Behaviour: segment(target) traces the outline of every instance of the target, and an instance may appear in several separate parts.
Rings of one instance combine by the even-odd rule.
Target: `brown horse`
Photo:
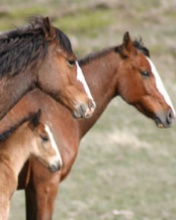
[[[61,168],[62,164],[62,159],[57,146],[50,129],[45,123],[45,125],[39,122],[40,112],[30,116],[22,120],[16,125],[11,128],[6,133],[1,135],[0,144],[0,171],[1,175],[0,182],[0,220],[7,220],[9,215],[9,204],[12,197],[17,187],[18,179],[18,175],[20,171],[24,164],[30,156],[34,156],[45,166],[49,168],[51,172],[56,172]]]
[[[124,36],[122,45],[106,49],[96,54],[91,55],[80,61],[80,63],[97,104],[97,107],[93,116],[91,119],[78,121],[73,118],[68,110],[62,105],[56,102],[48,96],[36,89],[26,95],[0,123],[0,134],[13,124],[30,112],[35,111],[40,107],[42,111],[41,121],[50,125],[63,159],[63,165],[61,170],[55,174],[52,174],[42,167],[35,159],[31,159],[24,167],[19,177],[19,189],[26,189],[27,215],[27,219],[31,220],[36,219],[48,220],[52,219],[54,204],[60,183],[69,173],[77,155],[81,139],[96,122],[110,101],[115,97],[119,95],[128,103],[134,106],[145,115],[153,119],[158,127],[167,127],[171,125],[174,119],[174,111],[170,99],[165,91],[158,74],[152,62],[149,57],[149,51],[138,41],[132,42],[128,32]]]
[[[95,108],[95,104],[88,88],[81,70],[74,54],[69,40],[65,34],[51,25],[48,18],[34,17],[29,26],[5,33],[0,36],[0,105],[0,120],[6,114],[25,93],[37,86],[46,93],[50,95],[56,100],[61,102],[69,108],[77,118],[91,116]]]

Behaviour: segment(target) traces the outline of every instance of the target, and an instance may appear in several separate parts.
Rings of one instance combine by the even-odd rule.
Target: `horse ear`
[[[135,55],[136,54],[136,50],[131,39],[129,32],[127,32],[125,34],[124,33],[123,42],[121,50],[121,55],[126,58],[130,56],[131,54]]]
[[[33,115],[30,121],[29,126],[33,131],[39,124],[39,122],[41,115],[41,109],[39,109],[38,112]]]
[[[43,20],[43,27],[45,36],[48,41],[52,40],[56,37],[56,33],[55,29],[51,24],[49,18],[50,17],[45,17]]]

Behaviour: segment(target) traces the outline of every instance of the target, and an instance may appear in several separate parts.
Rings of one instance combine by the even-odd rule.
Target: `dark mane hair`
[[[99,58],[107,54],[112,51],[114,51],[118,53],[119,53],[121,46],[115,46],[117,47],[112,47],[102,50],[104,51],[99,52],[91,53],[85,57],[79,60],[79,64],[82,65],[89,63],[91,60]],[[145,55],[148,57],[150,57],[150,55],[149,50],[145,47],[141,38],[138,40],[134,40],[133,43],[135,48],[140,51]]]
[[[148,49],[144,46],[144,44],[142,40],[142,39],[141,37],[138,41],[137,39],[133,41],[134,47],[138,50],[142,52],[142,53],[148,57],[150,57],[150,53]]]
[[[55,29],[58,41],[60,42],[60,45],[63,50],[68,52],[68,54],[72,54],[73,52],[71,43],[69,39],[60,29],[56,28]]]
[[[82,65],[89,63],[91,60],[100,58],[100,57],[104,56],[110,52],[113,51],[113,48],[106,48],[108,49],[104,49],[103,51],[91,53],[86,56],[83,58],[79,60],[79,64]]]
[[[35,113],[37,112],[33,113],[30,113],[29,115],[22,119],[14,125],[7,130],[0,134],[0,142],[2,142],[6,140],[13,132],[15,132],[16,129],[24,123],[28,121],[32,121],[36,116],[38,113],[39,112]]]
[[[10,75],[14,75],[23,70],[30,64],[36,64],[39,60],[44,58],[47,54],[49,43],[45,36],[45,32],[44,19],[46,18],[40,17],[31,17],[29,25],[4,33],[0,35],[0,77],[2,77]],[[71,44],[67,36],[63,32],[56,28],[53,29],[56,31],[56,37],[59,42],[62,49],[67,51],[68,53],[72,52]]]

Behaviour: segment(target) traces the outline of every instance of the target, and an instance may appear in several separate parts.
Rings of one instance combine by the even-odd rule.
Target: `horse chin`
[[[137,105],[134,106],[142,113],[146,116],[154,120],[156,124],[157,127],[160,128],[167,128],[171,126],[175,118],[174,112],[171,110],[158,112],[145,111],[145,109],[141,106],[137,104]]]
[[[159,112],[154,116],[154,120],[157,126],[157,127],[162,128],[166,128],[170,127],[173,123],[175,119],[175,117],[174,113],[171,109],[167,110],[169,111]]]
[[[84,117],[80,114],[80,111],[79,113],[76,109],[74,112],[73,110],[73,117],[76,119],[80,119]]]
[[[171,124],[169,124],[165,121],[166,122],[162,121],[162,119],[158,117],[155,117],[154,120],[156,124],[157,127],[160,128],[167,128],[171,126]]]
[[[164,123],[161,123],[160,119],[156,117],[155,119],[154,117],[154,120],[156,124],[157,127],[159,128],[163,128],[166,127],[162,124]]]

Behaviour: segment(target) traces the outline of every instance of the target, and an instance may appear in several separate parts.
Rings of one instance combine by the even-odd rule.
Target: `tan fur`
[[[7,220],[9,213],[9,208],[10,200],[17,187],[18,175],[20,171],[24,164],[31,155],[36,156],[45,166],[49,167],[52,161],[54,156],[56,156],[56,152],[51,145],[50,141],[49,139],[47,143],[43,143],[41,137],[45,136],[45,137],[49,138],[44,128],[44,125],[39,123],[35,126],[30,122],[27,121],[21,125],[5,140],[0,143],[0,220]],[[42,146],[45,144],[45,147]]]

